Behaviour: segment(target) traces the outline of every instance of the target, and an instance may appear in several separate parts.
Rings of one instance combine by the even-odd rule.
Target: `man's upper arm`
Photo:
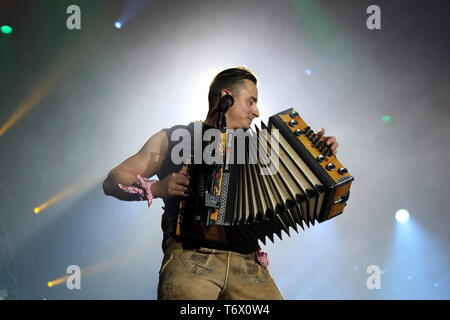
[[[164,131],[160,131],[152,136],[137,153],[124,161],[115,168],[125,170],[130,172],[137,176],[138,175],[145,177],[151,177],[158,172],[166,156],[168,148],[168,141],[166,133]]]

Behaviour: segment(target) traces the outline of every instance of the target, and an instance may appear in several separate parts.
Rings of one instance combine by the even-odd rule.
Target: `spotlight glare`
[[[384,123],[388,123],[392,121],[392,116],[388,115],[385,115],[381,117],[381,121]]]
[[[406,223],[409,219],[409,213],[408,211],[404,209],[400,209],[395,213],[395,217],[398,222],[401,223]]]
[[[0,27],[1,32],[4,34],[11,34],[13,32],[13,28],[9,26],[5,25],[4,25]]]
[[[63,283],[66,282],[69,276],[67,275],[62,277],[61,277],[55,280],[54,280],[47,282],[47,286],[50,288]]]
[[[122,27],[122,23],[118,21],[116,23],[115,21],[115,26],[117,29],[121,29]]]
[[[309,76],[310,75],[312,74],[311,70],[309,69],[305,69],[305,74]]]

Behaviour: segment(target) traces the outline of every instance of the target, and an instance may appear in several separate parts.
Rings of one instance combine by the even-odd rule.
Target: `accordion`
[[[308,126],[295,110],[291,108],[271,116],[267,125],[261,122],[261,128],[241,130],[244,135],[243,139],[232,130],[220,133],[215,159],[223,160],[208,164],[196,163],[187,164],[190,177],[190,195],[180,202],[176,232],[177,237],[201,240],[237,247],[260,241],[265,244],[268,237],[273,243],[275,234],[282,240],[282,231],[290,236],[290,227],[298,233],[298,226],[303,228],[331,219],[342,213],[349,198],[351,184],[354,179],[315,132]]]

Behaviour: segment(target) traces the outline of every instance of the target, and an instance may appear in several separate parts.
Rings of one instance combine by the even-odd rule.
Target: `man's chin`
[[[235,130],[239,129],[246,130],[250,128],[251,122],[250,125],[247,121],[247,123],[233,126],[228,127],[227,125],[228,130],[229,129],[233,129]]]

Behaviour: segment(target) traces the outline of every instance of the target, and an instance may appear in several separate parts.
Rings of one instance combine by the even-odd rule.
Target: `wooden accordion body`
[[[289,235],[289,227],[297,231],[298,224],[302,228],[331,219],[342,213],[349,197],[351,184],[354,179],[346,169],[303,120],[293,108],[270,116],[268,126],[261,122],[261,130],[256,127],[256,132],[249,129],[248,133],[258,140],[268,154],[278,159],[277,168],[273,174],[260,174],[269,168],[268,164],[248,161],[251,156],[256,156],[257,151],[247,146],[245,150],[245,164],[236,163],[237,151],[233,154],[234,163],[230,165],[228,155],[231,149],[236,150],[234,137],[222,132],[221,139],[221,155],[228,160],[221,165],[191,164],[188,169],[191,180],[192,195],[182,200],[178,214],[177,236],[215,242],[225,245],[238,247],[261,240],[264,244],[267,236],[273,243],[274,233],[282,240],[282,231]]]

